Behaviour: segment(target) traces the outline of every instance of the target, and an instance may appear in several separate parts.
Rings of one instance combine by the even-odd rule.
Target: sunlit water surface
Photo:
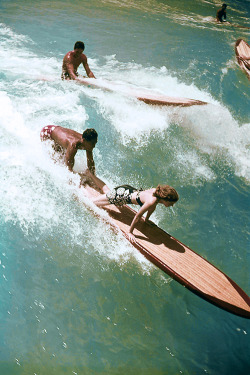
[[[150,263],[109,225],[107,215],[91,205],[78,188],[79,178],[51,159],[51,147],[40,143],[39,132],[45,124],[57,124],[81,132],[88,127],[94,127],[100,135],[94,152],[97,174],[112,186],[124,183],[146,188],[167,182],[176,188],[181,196],[173,211],[158,207],[152,218],[157,224],[221,269],[240,285],[246,292],[250,293],[248,228],[249,220],[249,82],[236,63],[233,44],[240,37],[249,42],[249,29],[215,24],[214,15],[221,2],[212,1],[101,0],[85,1],[16,1],[0,0],[0,128],[1,142],[0,197],[1,201],[0,224],[1,307],[0,368],[3,375],[36,374],[112,374],[175,375],[179,374],[246,375],[249,370],[249,321],[221,310],[194,295]],[[85,42],[89,64],[96,77],[119,82],[127,87],[131,85],[169,96],[186,97],[206,101],[209,105],[185,108],[149,106],[125,95],[97,90],[60,80],[62,58],[78,39]],[[249,1],[234,1],[228,8],[228,19],[235,24],[249,27]],[[83,171],[87,165],[83,151],[76,158],[76,171]]]

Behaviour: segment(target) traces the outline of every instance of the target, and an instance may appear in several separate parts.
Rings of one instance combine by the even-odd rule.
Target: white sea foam
[[[77,87],[73,84],[46,82],[32,82],[27,83],[16,79],[13,85],[19,92],[23,91],[23,96],[18,95],[15,99],[15,106],[18,110],[15,115],[21,119],[12,120],[12,127],[16,134],[25,137],[32,132],[36,132],[40,128],[47,123],[67,122],[69,118],[71,122],[80,124],[88,119],[85,109],[79,102],[79,98],[82,92],[95,98],[102,114],[120,134],[124,145],[132,138],[142,145],[150,141],[150,131],[155,130],[161,131],[170,127],[172,123],[176,123],[180,126],[189,130],[197,140],[197,147],[203,152],[211,154],[215,149],[226,151],[235,164],[236,173],[247,179],[247,161],[246,138],[240,128],[227,109],[223,107],[206,92],[200,90],[192,84],[188,85],[178,81],[176,77],[172,77],[164,66],[159,69],[153,67],[147,68],[132,62],[125,65],[116,60],[115,55],[106,57],[107,63],[104,68],[96,66],[97,70],[104,71],[107,77],[122,81],[124,85],[131,85],[134,80],[134,71],[136,71],[137,87],[145,89],[149,88],[154,92],[172,96],[179,96],[193,98],[198,98],[213,104],[213,105],[180,109],[159,108],[147,105],[124,95],[113,93],[106,93],[101,90],[95,90],[88,88]],[[20,43],[25,41],[25,37],[19,35],[17,39],[21,42],[13,49],[13,59],[9,59],[7,47],[3,44],[1,50],[1,67],[11,74],[20,74],[25,72],[27,64],[31,69],[27,75],[34,70],[39,75],[57,74],[61,64],[57,59],[44,58],[44,63]],[[7,28],[3,28],[4,35],[14,39],[17,35]],[[190,152],[186,157],[193,165],[193,157]],[[244,124],[244,133],[248,128],[248,124]],[[4,119],[8,122],[8,115],[4,115]]]
[[[2,166],[0,174],[1,178],[0,196],[4,198],[1,205],[1,210],[5,220],[17,223],[28,234],[37,231],[44,235],[67,231],[70,244],[82,246],[83,235],[87,241],[88,245],[99,249],[99,254],[122,265],[133,256],[141,266],[143,272],[148,272],[152,267],[147,260],[138,253],[119,233],[115,234],[109,224],[109,218],[106,212],[99,209],[83,196],[79,187],[79,175],[72,175],[62,164],[54,164],[49,155],[51,149],[49,144],[41,144],[39,137],[40,127],[36,126],[32,127],[30,121],[30,110],[26,110],[32,102],[23,107],[19,102],[16,106],[5,92],[0,92],[0,100],[3,105],[3,110],[0,115],[0,129],[2,141],[1,145],[0,160]],[[94,226],[99,236],[92,236]],[[74,203],[71,197],[78,197],[78,203]]]
[[[97,125],[105,132],[101,125],[104,117],[107,121],[107,125],[116,131],[120,136],[119,142],[129,150],[133,141],[133,151],[141,150],[151,142],[152,132],[157,132],[162,138],[162,142],[159,146],[159,152],[165,143],[171,144],[175,142],[173,149],[176,170],[184,181],[212,180],[216,173],[203,155],[212,156],[224,152],[223,163],[229,159],[239,177],[248,178],[247,165],[247,139],[246,134],[249,130],[249,123],[241,126],[235,121],[229,111],[212,98],[210,94],[192,85],[184,84],[170,74],[164,66],[160,68],[145,68],[133,62],[126,65],[120,63],[114,56],[108,57],[106,65],[100,66],[95,60],[95,70],[101,77],[101,72],[105,70],[108,78],[116,80],[129,88],[133,83],[134,70],[137,76],[136,88],[149,88],[153,91],[167,95],[196,98],[213,103],[206,106],[183,108],[163,108],[147,105],[125,95],[78,86],[73,82],[31,80],[28,75],[31,71],[33,77],[47,75],[57,78],[62,64],[58,59],[45,58],[41,59],[21,43],[26,43],[24,36],[12,49],[14,59],[9,59],[7,44],[0,44],[0,67],[8,79],[0,82],[0,101],[1,105],[0,118],[1,151],[0,156],[1,166],[1,182],[0,195],[3,203],[1,209],[6,220],[18,222],[28,233],[36,229],[42,233],[66,231],[71,242],[81,245],[83,234],[88,240],[88,244],[94,243],[100,254],[123,264],[130,256],[136,256],[145,271],[149,270],[149,263],[141,256],[121,237],[108,230],[105,214],[92,207],[78,195],[77,178],[73,177],[73,184],[68,184],[73,175],[59,163],[54,163],[50,157],[50,147],[40,143],[39,137],[40,129],[47,124],[60,124],[80,132],[90,117],[82,97],[92,99],[97,113]],[[184,148],[186,139],[175,139],[171,133],[174,126],[181,127],[193,140],[193,147]],[[97,164],[102,158],[98,144],[95,153]],[[88,234],[95,225],[99,235],[94,237]],[[85,164],[85,155],[76,160],[76,165]],[[16,38],[8,28],[5,32],[5,37]],[[168,174],[164,162],[160,167],[163,175]],[[110,149],[114,156],[120,152],[118,143],[116,150]],[[73,196],[78,196],[80,205],[74,201]],[[26,71],[26,66],[30,66],[30,71]],[[103,223],[96,216],[103,219]]]

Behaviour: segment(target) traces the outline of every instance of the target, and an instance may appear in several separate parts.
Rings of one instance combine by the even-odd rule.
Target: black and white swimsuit
[[[143,204],[140,199],[139,194],[140,196],[140,190],[137,189],[129,185],[122,185],[113,189],[106,194],[106,196],[110,204],[113,204],[117,206],[122,206],[126,204],[130,204],[132,203],[131,199],[133,192],[137,192],[136,200],[139,205],[142,206]]]

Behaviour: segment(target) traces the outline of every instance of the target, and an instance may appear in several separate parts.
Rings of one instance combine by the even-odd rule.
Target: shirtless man
[[[54,125],[46,125],[41,131],[40,135],[41,141],[50,140],[54,141],[54,150],[60,152],[64,152],[65,162],[71,172],[73,168],[75,160],[75,156],[78,150],[86,150],[87,162],[87,166],[90,171],[95,175],[95,164],[93,159],[93,155],[92,151],[96,144],[98,135],[95,129],[87,129],[81,134],[73,130]]]
[[[216,14],[216,19],[219,23],[220,22],[225,22],[226,18],[226,12],[227,4],[223,3],[225,4],[222,4],[222,8],[219,9]],[[224,17],[224,21],[222,19],[222,17]]]
[[[87,62],[87,58],[85,54],[83,54],[85,47],[84,43],[80,41],[77,41],[74,46],[74,50],[69,52],[64,56],[63,61],[62,70],[62,74],[61,76],[62,80],[75,80],[79,81],[81,80],[78,76],[77,70],[81,63],[82,63],[85,69],[86,73],[89,78],[95,78],[94,74],[91,71]]]

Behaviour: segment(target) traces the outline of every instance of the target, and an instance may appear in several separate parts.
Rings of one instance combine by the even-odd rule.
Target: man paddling
[[[217,11],[216,15],[216,19],[218,22],[225,22],[226,20],[226,12],[227,4],[223,3],[225,4],[222,4],[222,7]],[[223,20],[222,18],[224,18],[224,21]]]
[[[82,63],[85,69],[86,73],[89,78],[95,78],[94,74],[93,73],[90,69],[88,64],[86,55],[82,53],[84,52],[85,46],[83,42],[79,41],[77,41],[74,46],[74,50],[69,52],[65,55],[63,59],[62,72],[61,76],[62,80],[76,80],[80,81],[77,70],[81,63]]]
[[[65,162],[71,172],[73,169],[75,160],[75,156],[78,150],[86,150],[87,162],[87,166],[90,171],[95,175],[95,165],[92,152],[97,142],[98,133],[93,129],[87,129],[81,134],[73,130],[59,126],[53,125],[46,125],[41,131],[40,135],[41,141],[51,140],[54,141],[53,147],[55,151],[63,153]]]

